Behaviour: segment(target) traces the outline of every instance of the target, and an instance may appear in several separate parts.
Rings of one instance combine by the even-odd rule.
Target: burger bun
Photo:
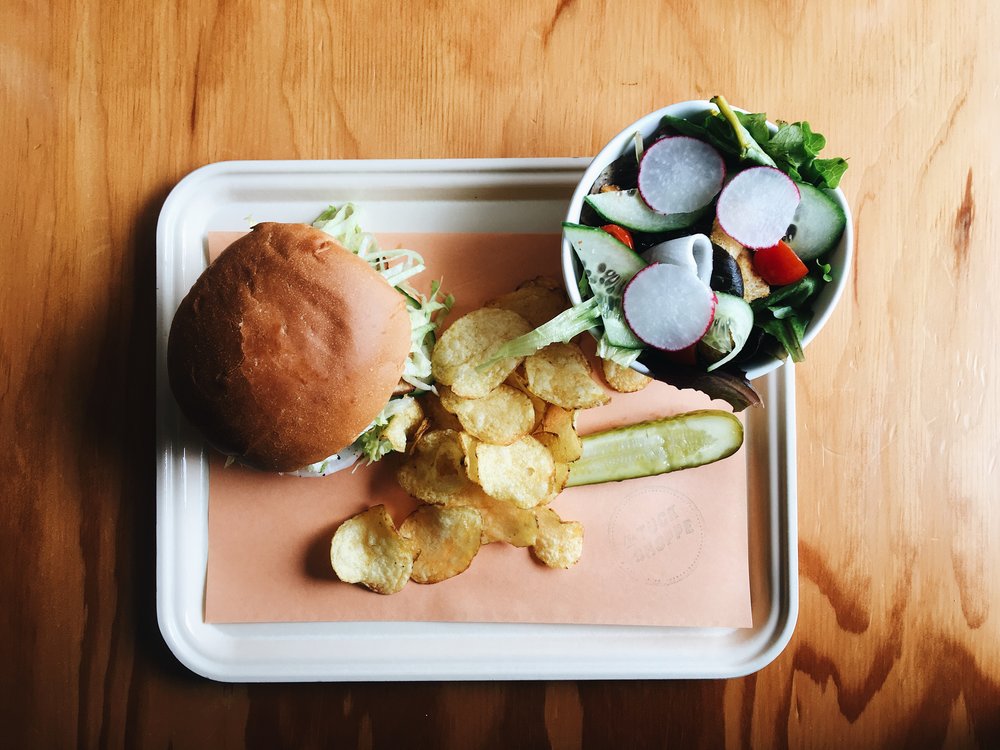
[[[182,411],[216,449],[254,468],[282,472],[294,471],[340,452],[371,424],[385,406],[398,383],[411,346],[411,329],[404,297],[364,261],[323,232],[305,224],[262,223],[231,245],[203,272],[179,306],[170,329],[167,357],[169,384]]]

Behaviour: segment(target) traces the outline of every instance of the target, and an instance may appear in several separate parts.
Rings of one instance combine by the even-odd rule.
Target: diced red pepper
[[[775,246],[758,250],[753,255],[753,268],[770,286],[781,286],[793,283],[807,275],[808,270],[805,264],[785,242],[781,241]]]
[[[601,227],[601,229],[616,238],[631,249],[634,249],[634,241],[629,231],[617,224],[608,224]]]

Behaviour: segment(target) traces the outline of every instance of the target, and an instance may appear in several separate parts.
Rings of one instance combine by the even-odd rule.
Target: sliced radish
[[[752,249],[771,247],[777,244],[784,236],[793,219],[800,200],[800,194],[796,185],[786,174],[775,168],[762,166],[747,169],[734,176],[722,191],[717,203],[716,211],[719,223],[724,232],[741,244]]]
[[[712,322],[717,301],[715,293],[687,267],[664,263],[655,263],[638,272],[625,288],[622,303],[626,322],[638,338],[648,345],[666,351],[678,351],[694,344],[705,334]]]
[[[709,285],[713,268],[713,249],[710,239],[703,234],[698,233],[660,243],[649,248],[642,253],[643,259],[650,263],[669,263],[686,267],[693,271],[704,284]]]
[[[725,167],[722,157],[712,146],[694,138],[683,136],[662,138],[647,148],[640,162],[637,185],[641,197],[648,206],[657,212],[668,215],[694,213],[706,207],[720,191],[725,177]]]

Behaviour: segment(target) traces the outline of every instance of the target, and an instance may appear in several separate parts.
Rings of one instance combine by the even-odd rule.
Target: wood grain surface
[[[1000,741],[1000,513],[997,509],[998,337],[1000,150],[996,133],[1000,110],[1000,5],[992,0],[846,0],[842,2],[719,0],[615,3],[563,0],[492,2],[113,2],[9,0],[0,4],[0,202],[4,228],[0,266],[0,599],[0,732],[6,747],[711,747],[996,747]],[[529,157],[590,155],[626,123],[666,103],[717,94],[780,119],[809,119],[828,139],[828,152],[851,159],[842,187],[855,210],[857,271],[839,308],[798,371],[800,612],[793,640],[775,662],[750,677],[725,681],[222,686],[194,676],[177,663],[158,634],[154,605],[154,227],[166,192],[189,170],[216,160],[406,157]]]

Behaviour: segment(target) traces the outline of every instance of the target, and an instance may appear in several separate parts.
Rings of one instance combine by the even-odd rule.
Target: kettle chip
[[[527,382],[523,374],[523,365],[511,373],[505,382],[508,385],[516,389],[528,397],[531,401],[534,412],[534,422],[531,431],[533,433],[539,429],[543,418],[548,407],[548,403],[530,391],[527,386]]]
[[[477,488],[470,478],[464,464],[465,455],[460,433],[452,430],[433,430],[425,433],[415,442],[412,453],[397,472],[397,480],[405,491],[419,500],[433,504],[450,504],[459,500],[464,493]]]
[[[457,431],[462,429],[461,424],[455,415],[444,407],[441,394],[448,386],[437,386],[438,393],[428,392],[420,397],[431,430],[438,429],[451,429]]]
[[[528,387],[531,392],[548,402],[569,409],[592,408],[608,402],[611,396],[593,379],[589,362],[579,347],[572,344],[555,343],[549,345],[525,359],[524,366]]]
[[[548,567],[566,569],[575,565],[582,556],[584,532],[583,525],[576,521],[563,521],[553,509],[546,507],[536,509],[535,513],[538,523],[538,534],[535,542],[531,548],[534,555]]]
[[[638,392],[646,387],[653,379],[629,367],[625,367],[607,359],[601,359],[604,378],[608,385],[617,392],[626,393]]]
[[[437,341],[431,356],[432,372],[436,381],[451,387],[455,394],[467,398],[480,398],[486,395],[504,380],[522,362],[521,358],[504,358],[481,370],[479,366],[496,346],[518,337],[532,330],[531,325],[522,317],[513,311],[496,308],[480,308],[464,315],[449,326]]]
[[[546,280],[538,278],[527,282],[514,291],[500,296],[486,303],[486,308],[498,308],[510,310],[522,316],[535,329],[567,309],[568,303],[565,293],[557,286],[553,287]]]
[[[510,502],[521,508],[533,508],[544,500],[550,493],[555,469],[555,463],[549,450],[537,440],[529,436],[507,446],[501,446],[482,443],[476,447],[477,471],[480,485],[487,494],[496,499]]]
[[[416,398],[408,397],[401,409],[390,417],[380,436],[383,439],[389,442],[393,450],[402,453],[406,451],[408,443],[412,443],[421,433],[427,424],[421,404]]]
[[[455,413],[465,431],[483,442],[499,445],[508,445],[529,434],[535,423],[535,411],[530,398],[525,394],[506,384],[501,384],[484,397],[476,399],[462,399],[454,404]]]
[[[569,464],[582,456],[583,448],[582,441],[574,426],[575,412],[550,404],[534,437],[549,448],[555,461]]]
[[[482,518],[482,545],[497,542],[503,542],[516,547],[528,547],[534,544],[537,536],[538,524],[534,512],[530,509],[522,509],[511,503],[495,499],[483,493],[469,496],[462,500],[478,510]]]
[[[438,583],[459,574],[467,569],[480,549],[484,521],[476,507],[459,505],[447,506],[424,505],[418,508],[403,521],[399,530],[401,536],[413,542],[417,552],[410,577],[415,583],[426,584]]]
[[[401,590],[410,578],[413,567],[415,553],[412,544],[398,533],[384,505],[379,504],[353,516],[341,524],[332,537],[330,556],[333,570],[341,581],[360,584],[377,593],[392,594]]]

